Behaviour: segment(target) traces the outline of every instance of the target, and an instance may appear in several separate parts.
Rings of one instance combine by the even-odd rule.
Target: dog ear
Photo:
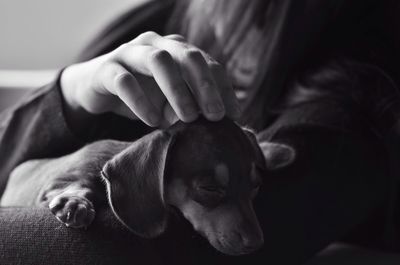
[[[251,130],[247,128],[243,127],[242,128],[243,132],[246,134],[247,138],[250,142],[255,152],[256,160],[256,164],[258,167],[259,168],[264,170],[266,169],[266,165],[264,156],[257,140],[256,137],[255,133]]]
[[[103,166],[102,176],[106,183],[109,203],[113,212],[119,220],[123,224],[132,232],[142,237],[150,238],[158,236],[165,231],[167,224],[167,211],[164,199],[164,173],[169,150],[173,139],[172,135],[164,131],[156,131],[134,142],[127,148],[115,156]]]
[[[259,142],[256,137],[253,131],[246,128],[242,128],[245,133],[248,137],[251,142],[257,149],[261,150],[261,152],[257,152],[257,159],[258,161],[262,160],[264,165],[266,169],[271,170],[275,170],[290,165],[296,159],[296,154],[295,149],[285,144],[269,142],[267,141],[263,141]]]
[[[264,141],[259,143],[261,149],[265,160],[266,168],[270,170],[276,170],[287,166],[293,163],[296,157],[295,149],[285,144]]]

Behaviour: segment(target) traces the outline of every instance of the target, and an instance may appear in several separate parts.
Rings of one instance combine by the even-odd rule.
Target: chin
[[[219,240],[209,240],[210,244],[216,249],[220,252],[226,255],[235,256],[243,255],[248,254],[254,251],[255,250],[250,250],[243,248],[238,248],[233,246],[233,245],[222,242]]]

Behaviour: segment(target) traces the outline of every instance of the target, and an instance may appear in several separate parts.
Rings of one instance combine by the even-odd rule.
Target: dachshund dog
[[[105,140],[94,142],[71,154],[59,158],[34,160],[26,162],[15,169],[12,173],[1,201],[1,206],[35,206],[48,207],[57,219],[69,227],[87,227],[95,218],[95,208],[108,203],[118,220],[132,232],[142,237],[151,238],[158,236],[166,229],[169,209],[175,208],[189,221],[197,232],[206,238],[213,247],[225,254],[238,255],[250,253],[263,245],[263,234],[252,206],[252,200],[256,195],[261,182],[261,177],[266,175],[268,170],[275,170],[291,163],[295,158],[295,150],[284,144],[266,142],[258,143],[253,133],[247,129],[243,129],[228,119],[217,122],[209,122],[202,118],[192,123],[178,122],[166,130],[157,130],[133,142],[123,142],[112,140]]]

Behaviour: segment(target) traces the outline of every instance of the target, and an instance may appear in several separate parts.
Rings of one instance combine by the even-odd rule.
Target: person
[[[19,163],[36,158],[55,157],[69,153],[92,141],[108,138],[123,140],[134,140],[157,127],[166,127],[178,120],[190,122],[202,115],[213,122],[227,116],[255,129],[260,138],[283,142],[295,147],[298,159],[291,167],[266,176],[255,206],[266,240],[264,247],[253,255],[233,259],[213,253],[204,257],[210,264],[221,262],[250,262],[268,264],[300,264],[333,241],[347,238],[364,244],[376,244],[385,234],[387,215],[393,214],[387,205],[394,200],[388,196],[392,179],[388,178],[387,156],[382,139],[391,133],[397,114],[397,100],[387,108],[375,102],[371,91],[391,91],[381,100],[392,99],[399,77],[394,59],[388,63],[388,54],[397,53],[395,48],[388,51],[380,46],[384,34],[391,42],[383,42],[398,47],[399,38],[390,31],[395,15],[385,16],[388,12],[399,5],[393,1],[315,1],[309,0],[255,1],[203,0],[190,1],[179,0],[175,1],[155,1],[140,9],[128,13],[109,27],[91,43],[79,62],[64,68],[55,82],[33,92],[17,105],[1,114],[0,139],[0,194],[4,189],[9,174]],[[367,228],[369,236],[364,235]]]

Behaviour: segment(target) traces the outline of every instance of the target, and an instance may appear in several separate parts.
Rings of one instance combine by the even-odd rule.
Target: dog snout
[[[257,234],[244,234],[242,233],[238,235],[240,235],[241,243],[245,252],[249,253],[261,248],[264,243],[263,233]]]
[[[262,246],[264,242],[262,234],[261,235],[249,234],[242,231],[234,231],[227,235],[222,236],[215,242],[210,241],[212,245],[222,252],[229,255],[242,255],[249,254],[257,250]]]

